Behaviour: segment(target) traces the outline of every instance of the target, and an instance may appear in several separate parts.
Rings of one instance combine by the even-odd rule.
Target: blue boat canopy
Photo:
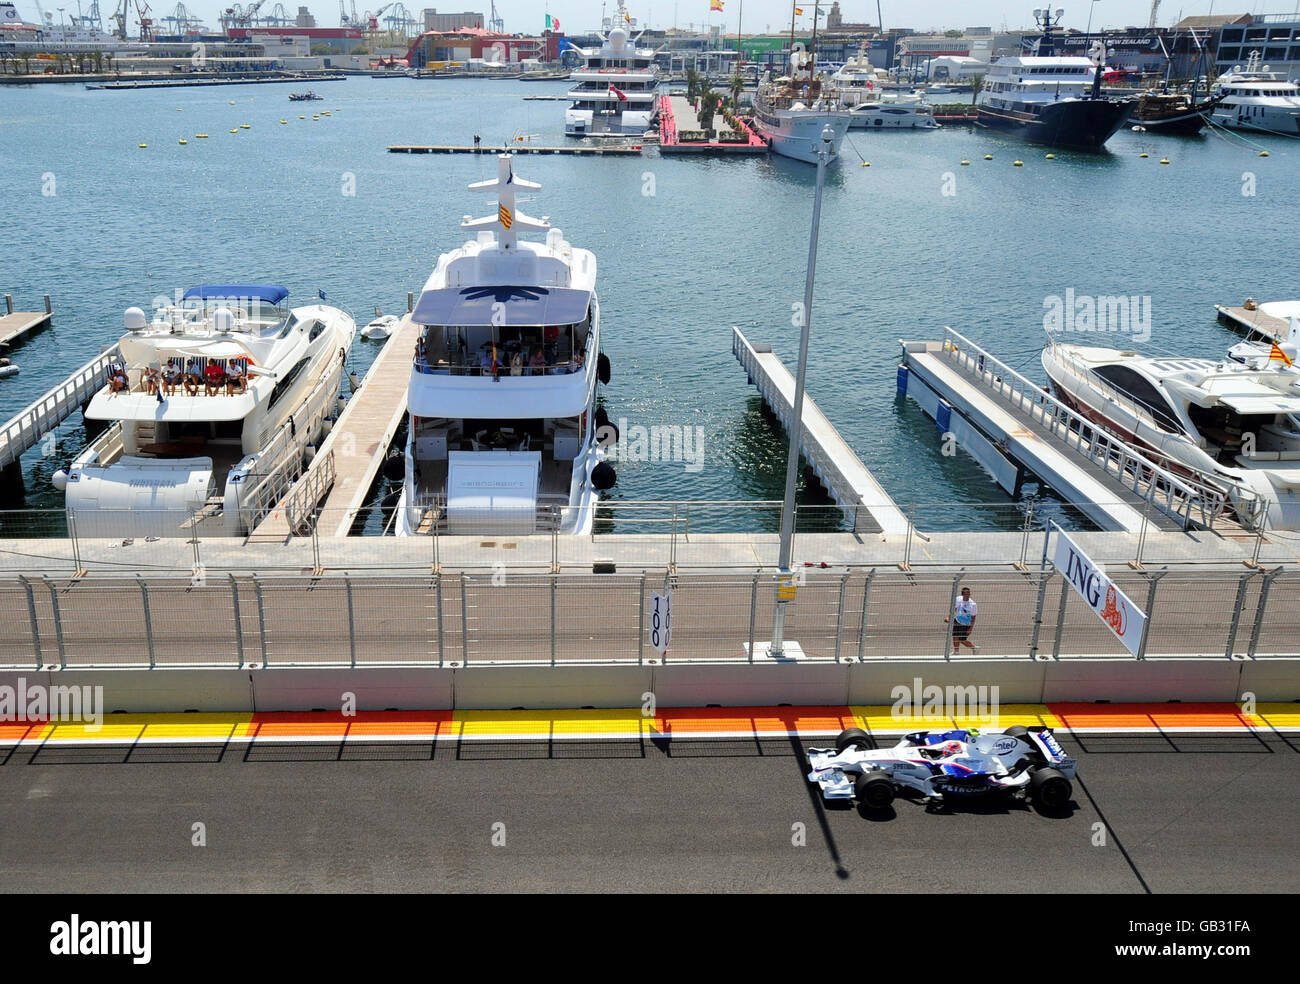
[[[290,293],[284,286],[264,284],[216,284],[192,287],[184,293],[184,300],[198,299],[202,300],[217,299],[241,299],[260,300],[273,305],[279,305]]]
[[[414,323],[429,326],[479,327],[492,325],[494,305],[500,303],[504,305],[502,326],[558,326],[580,324],[586,319],[591,300],[591,292],[579,289],[511,286],[477,286],[473,287],[427,290],[421,295],[412,316]]]

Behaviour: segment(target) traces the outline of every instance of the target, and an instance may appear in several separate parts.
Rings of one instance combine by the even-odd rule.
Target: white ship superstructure
[[[579,49],[584,64],[572,72],[570,78],[574,84],[568,95],[573,101],[565,111],[565,135],[578,137],[603,134],[642,134],[651,127],[657,115],[657,91],[660,83],[652,49],[636,48],[636,40],[629,33],[635,22],[620,1],[615,18],[606,20],[604,42],[600,48]]]
[[[512,155],[499,156],[497,178],[469,185],[472,191],[496,191],[496,213],[478,220],[466,216],[460,227],[475,236],[461,247],[440,256],[410,316],[422,328],[408,390],[409,420],[404,482],[393,527],[398,535],[429,533],[519,535],[545,531],[589,533],[599,492],[613,485],[614,469],[602,459],[597,431],[609,425],[602,409],[596,407],[596,384],[609,381],[609,363],[601,350],[596,258],[590,251],[573,246],[545,217],[537,220],[518,211],[516,193],[541,188],[514,175]],[[543,242],[520,240],[520,232],[545,233]]]
[[[1269,65],[1260,66],[1260,52],[1253,51],[1245,68],[1235,67],[1216,81],[1215,90],[1222,98],[1210,117],[1212,122],[1232,129],[1297,136],[1300,132],[1300,84],[1290,80],[1283,74],[1269,71]]]

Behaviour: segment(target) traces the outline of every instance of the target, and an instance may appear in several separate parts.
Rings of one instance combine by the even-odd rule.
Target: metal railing
[[[18,459],[23,452],[36,445],[45,434],[55,428],[75,412],[105,385],[108,366],[121,356],[120,348],[115,344],[102,354],[91,360],[12,417],[0,430],[0,468]]]
[[[1142,499],[1181,521],[1186,528],[1195,522],[1210,529],[1227,508],[1228,496],[1224,490],[1193,479],[1177,476],[1136,449],[1092,423],[990,353],[949,327],[945,329],[942,356],[977,380],[1011,406],[1029,416],[1036,423]],[[1243,523],[1257,521],[1259,509],[1252,509],[1243,519]]]
[[[411,576],[199,576],[184,578],[0,577],[0,617],[8,629],[0,639],[0,669],[26,669],[338,666],[647,665],[699,662],[762,663],[777,599],[778,577],[772,573],[486,574],[428,572]],[[808,662],[831,663],[953,660],[950,616],[960,588],[968,586],[980,610],[963,657],[1027,661],[1196,659],[1234,661],[1300,658],[1291,600],[1300,586],[1300,572],[1116,572],[1114,582],[1145,609],[1150,627],[1134,657],[1056,572],[936,571],[921,575],[877,569],[808,573],[800,579],[787,609],[787,632]],[[648,641],[648,610],[653,592],[671,592],[672,622],[669,649],[661,654]]]

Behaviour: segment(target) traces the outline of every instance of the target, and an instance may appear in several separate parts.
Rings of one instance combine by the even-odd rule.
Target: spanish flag
[[[794,13],[798,16],[802,16],[804,12],[802,8],[794,7]]]
[[[724,0],[711,0],[711,4],[710,6],[711,12],[723,12],[724,8]]]
[[[1287,367],[1291,367],[1293,361],[1280,347],[1277,343],[1272,343],[1269,358],[1269,362],[1280,361]]]

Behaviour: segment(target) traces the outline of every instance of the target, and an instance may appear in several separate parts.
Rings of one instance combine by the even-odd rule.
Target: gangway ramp
[[[888,534],[908,534],[909,522],[905,514],[876,480],[805,391],[800,450],[836,502],[854,524],[854,531],[882,532]],[[733,327],[733,352],[766,403],[788,429],[793,417],[795,379],[768,344],[750,342],[738,328]]]
[[[1041,388],[957,332],[947,328],[942,341],[902,341],[903,360],[898,383],[900,392],[911,396],[987,468],[1010,493],[1018,491],[1020,469],[1032,472],[1104,530],[1140,533],[1147,522],[1165,530],[1233,525],[1225,518],[1226,492],[1173,474],[1121,440],[1087,421]]]
[[[408,388],[420,326],[405,315],[367,372],[362,386],[348,402],[307,470],[251,535],[250,539],[284,539],[301,529],[314,513],[321,517],[320,535],[346,536],[363,505],[407,408]]]

